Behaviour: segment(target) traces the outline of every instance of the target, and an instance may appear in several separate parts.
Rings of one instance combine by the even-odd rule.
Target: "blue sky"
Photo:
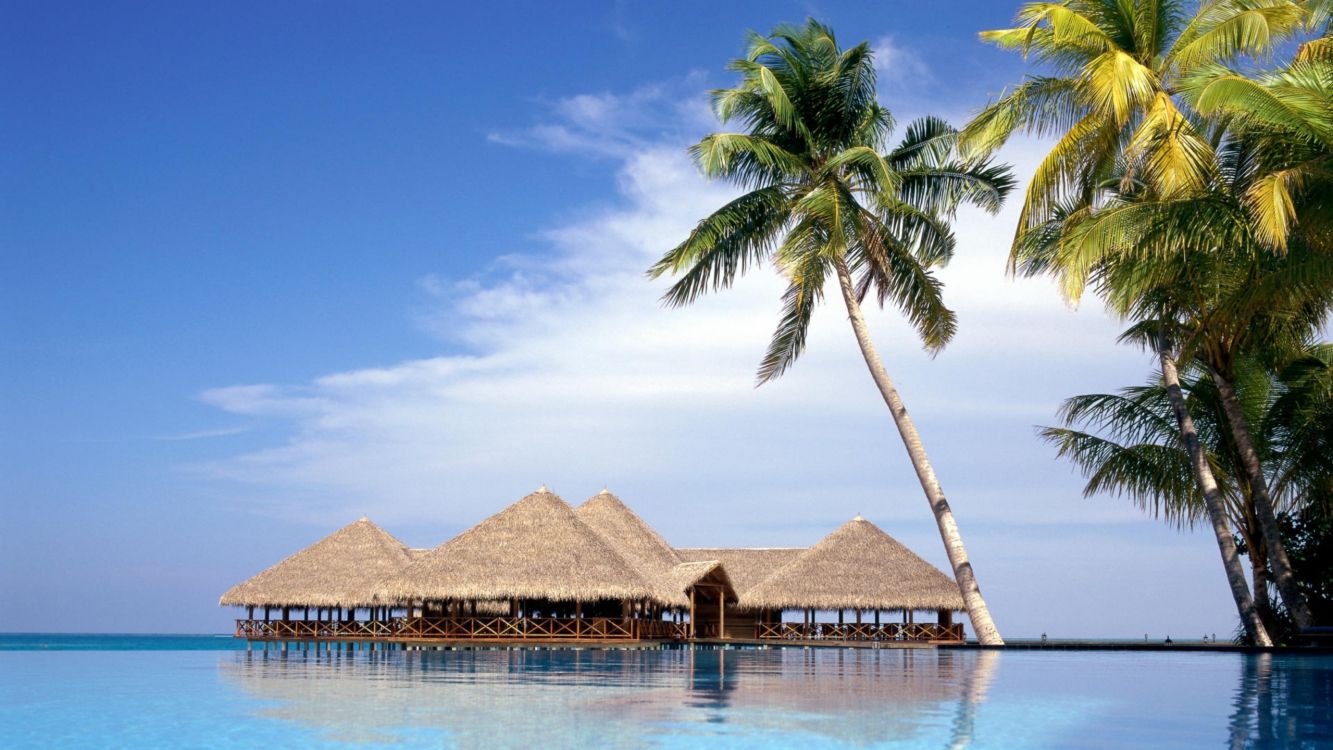
[[[753,390],[752,376],[777,312],[778,281],[766,271],[688,311],[662,311],[641,271],[731,191],[698,178],[683,149],[712,128],[704,91],[731,81],[723,66],[743,49],[743,32],[813,15],[834,26],[844,43],[870,39],[878,51],[882,96],[903,121],[929,111],[959,121],[1023,72],[1022,62],[977,43],[976,31],[1005,24],[1014,8],[1004,3],[600,3],[449,6],[441,3],[81,4],[7,2],[0,7],[0,441],[0,630],[221,631],[232,614],[215,606],[221,590],[366,512],[413,546],[432,546],[545,482],[574,503],[608,484],[671,540],[682,545],[806,545],[861,512],[940,565],[945,560],[925,504],[842,319],[831,307],[818,319],[810,354],[781,382]],[[1151,361],[1112,342],[1117,327],[1092,304],[1072,312],[1045,281],[1011,282],[1002,274],[1014,207],[999,217],[962,213],[958,259],[944,276],[963,325],[956,344],[931,361],[891,312],[874,316],[875,332],[938,466],[1001,628],[1012,635],[1229,634],[1234,617],[1209,539],[1156,525],[1116,499],[1081,499],[1079,480],[1032,436],[1065,396],[1139,382]],[[1026,180],[1043,144],[1019,139],[1005,153]]]

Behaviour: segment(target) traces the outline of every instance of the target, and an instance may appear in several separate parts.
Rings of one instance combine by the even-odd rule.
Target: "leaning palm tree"
[[[683,242],[671,250],[650,270],[650,276],[680,275],[663,299],[671,306],[687,305],[705,293],[730,286],[737,275],[766,261],[776,266],[788,281],[780,322],[758,370],[760,385],[781,375],[803,352],[812,315],[830,276],[835,278],[863,358],[892,415],[936,521],[976,634],[981,644],[1002,644],[983,597],[956,522],[918,433],[871,340],[860,303],[872,292],[879,304],[892,303],[909,319],[930,351],[941,349],[955,333],[955,315],[944,303],[933,270],[948,261],[956,243],[948,222],[962,201],[996,212],[1012,185],[1009,169],[984,159],[965,163],[956,158],[957,132],[941,119],[928,118],[912,123],[897,147],[885,148],[894,123],[888,110],[877,102],[872,52],[866,43],[842,50],[830,29],[812,20],[800,27],[780,26],[768,38],[752,33],[747,56],[730,64],[742,77],[737,87],[713,92],[715,110],[721,122],[739,121],[746,132],[709,134],[690,150],[706,177],[727,179],[748,191],[702,220]]]

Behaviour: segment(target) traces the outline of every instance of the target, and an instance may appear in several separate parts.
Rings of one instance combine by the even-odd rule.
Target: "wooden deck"
[[[480,616],[450,618],[400,617],[379,621],[337,621],[237,619],[235,636],[252,640],[347,640],[528,642],[681,640],[687,636],[687,626],[665,621],[627,618],[549,618]]]
[[[432,643],[557,644],[561,643],[616,644],[639,642],[752,642],[756,644],[820,645],[961,643],[965,639],[962,624],[905,623],[901,624],[763,623],[756,625],[750,638],[738,638],[729,630],[729,639],[719,639],[719,625],[701,623],[691,640],[688,623],[679,624],[663,620],[624,618],[551,618],[478,616],[474,617],[398,617],[385,620],[346,620],[338,621],[237,619],[235,637],[259,641],[385,641],[400,643]]]
[[[756,636],[758,640],[771,641],[821,642],[827,641],[850,642],[933,642],[952,643],[963,642],[965,638],[963,624],[907,623],[891,623],[885,624],[855,623],[844,624],[828,623],[762,623],[756,626]]]

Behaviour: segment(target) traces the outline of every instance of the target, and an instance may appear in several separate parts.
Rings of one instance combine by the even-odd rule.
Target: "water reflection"
[[[260,702],[261,716],[314,728],[327,740],[354,744],[443,745],[465,748],[530,745],[630,748],[652,743],[691,746],[708,739],[804,741],[857,747],[880,745],[963,748],[972,743],[978,708],[984,701],[1000,656],[996,653],[937,650],[791,649],[753,650],[672,649],[668,650],[519,650],[424,652],[271,651],[230,654],[219,660],[222,679]]]
[[[1329,669],[1327,657],[1284,658],[1281,669],[1276,668],[1273,654],[1255,654],[1244,659],[1229,724],[1230,734],[1229,746],[1234,750],[1253,748],[1304,748],[1325,747],[1333,743],[1330,724],[1333,719],[1333,670]]]
[[[998,747],[1327,748],[1333,727],[1333,657],[1297,654],[1046,652],[951,650],[779,649],[751,650],[670,649],[666,650],[508,650],[437,652],[235,652],[218,656],[220,680],[252,719],[316,732],[322,740],[353,744],[468,748],[549,747],[831,747],[975,748]]]

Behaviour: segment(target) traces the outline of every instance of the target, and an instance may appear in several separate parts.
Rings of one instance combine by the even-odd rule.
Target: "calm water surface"
[[[1225,748],[1333,748],[1333,657],[1217,653],[882,651],[840,649],[408,652],[240,651],[232,639],[176,636],[80,637],[0,635],[0,747],[168,747],[635,748]]]

